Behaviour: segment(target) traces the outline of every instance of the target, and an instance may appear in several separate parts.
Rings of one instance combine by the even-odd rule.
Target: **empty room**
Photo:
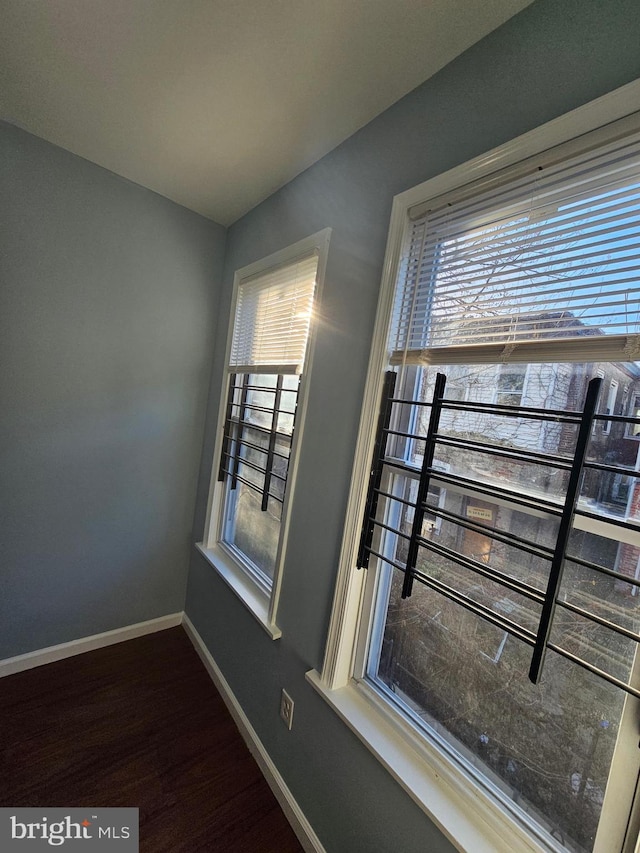
[[[1,0],[0,16],[0,850],[67,848],[234,853],[638,853],[640,823],[640,5],[636,0],[26,0]]]

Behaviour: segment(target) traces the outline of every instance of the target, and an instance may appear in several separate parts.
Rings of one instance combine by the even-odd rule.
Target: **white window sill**
[[[279,639],[282,634],[281,629],[270,619],[270,595],[262,589],[258,585],[234,559],[219,547],[206,548],[203,543],[196,543],[195,547],[211,565],[230,588],[239,598],[269,636],[274,640]]]
[[[323,683],[319,673],[313,670],[306,673],[307,680],[383,765],[408,794],[458,850],[470,853],[545,853],[556,849],[531,836],[506,810],[464,774],[437,746],[407,732],[393,718],[393,712],[387,712],[369,695],[370,691],[354,682],[338,689],[330,689]]]

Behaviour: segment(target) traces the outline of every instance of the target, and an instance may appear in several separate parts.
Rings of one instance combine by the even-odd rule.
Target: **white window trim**
[[[605,136],[608,123],[625,119],[630,127],[638,127],[639,79],[518,138],[403,193],[394,198],[373,338],[373,346],[365,390],[339,567],[322,672],[307,672],[308,680],[391,773],[396,780],[459,850],[475,853],[482,851],[547,851],[555,849],[532,830],[528,833],[498,800],[490,796],[452,761],[434,740],[420,739],[419,748],[412,727],[375,700],[374,691],[351,677],[356,659],[361,653],[358,648],[360,617],[370,606],[365,570],[355,570],[371,455],[374,443],[381,378],[389,360],[386,343],[394,295],[395,281],[409,211],[435,197],[483,178],[490,182],[496,172],[600,128]],[[630,714],[625,714],[618,748],[637,749],[637,734],[631,725]],[[601,843],[606,831],[606,802],[594,853],[604,853],[610,849]],[[613,779],[608,786],[607,800],[623,794]],[[640,850],[629,833],[623,853]]]
[[[308,395],[308,378],[311,374],[316,340],[317,323],[312,321],[308,339],[304,368],[298,398],[296,421],[290,457],[285,498],[282,509],[280,542],[271,589],[260,582],[221,541],[224,505],[224,483],[218,482],[218,463],[221,451],[230,356],[238,291],[241,283],[274,267],[292,263],[298,258],[317,251],[318,259],[314,305],[319,306],[325,274],[331,228],[326,228],[262,259],[237,270],[235,274],[220,395],[220,401],[205,526],[202,542],[196,543],[196,547],[243,603],[271,638],[278,639],[282,633],[276,622],[290,520],[290,510],[294,492],[299,454],[298,449],[303,435]]]

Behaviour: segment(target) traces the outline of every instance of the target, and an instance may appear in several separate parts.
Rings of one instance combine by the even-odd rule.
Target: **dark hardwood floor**
[[[0,679],[0,806],[44,807],[137,806],[140,810],[140,853],[211,851],[215,853],[300,853],[301,847],[236,728],[221,699],[182,628],[178,627]]]

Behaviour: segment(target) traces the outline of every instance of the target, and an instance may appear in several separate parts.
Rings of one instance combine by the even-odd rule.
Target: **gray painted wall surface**
[[[329,853],[444,853],[452,847],[304,681],[305,670],[321,667],[333,590],[392,198],[396,194],[640,76],[640,4],[635,0],[539,0],[383,114],[230,228],[195,529],[202,533],[215,426],[233,271],[326,226],[333,228],[298,479],[278,620],[284,636],[272,643],[240,603],[197,552],[192,557],[186,609],[227,678],[258,733]],[[294,729],[289,733],[278,718],[279,692],[284,685],[295,700]]]
[[[63,150],[11,126],[0,123],[0,659],[183,610],[198,467],[200,459],[225,233],[223,228]]]

